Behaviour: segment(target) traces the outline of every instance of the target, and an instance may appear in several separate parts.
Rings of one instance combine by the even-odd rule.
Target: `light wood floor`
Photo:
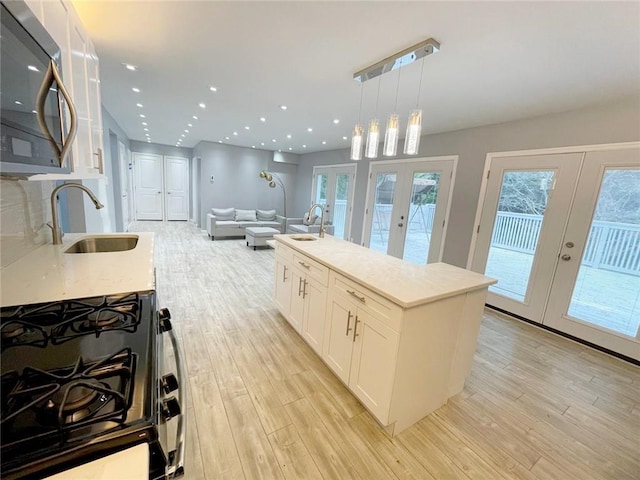
[[[449,479],[640,479],[640,369],[529,325],[487,312],[482,323],[474,366],[463,392],[444,406],[393,439],[386,437],[373,419],[279,314],[272,304],[273,250],[252,250],[241,240],[210,241],[204,233],[183,222],[138,222],[131,231],[155,231],[159,305],[169,307],[183,346],[189,377],[186,479],[195,479]]]

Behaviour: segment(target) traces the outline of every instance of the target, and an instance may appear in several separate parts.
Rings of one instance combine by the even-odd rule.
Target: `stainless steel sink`
[[[132,250],[136,247],[138,240],[138,236],[101,236],[97,237],[84,238],[71,245],[64,253],[87,253],[110,252],[116,252]]]
[[[290,236],[291,239],[297,241],[315,241],[319,238],[311,235],[299,235],[295,234]]]

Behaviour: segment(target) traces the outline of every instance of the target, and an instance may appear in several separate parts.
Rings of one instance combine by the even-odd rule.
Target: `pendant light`
[[[350,159],[356,161],[362,160],[363,134],[363,130],[360,122],[361,116],[362,103],[363,91],[363,83],[361,83],[361,92],[359,112],[358,118],[358,122],[355,126],[353,131],[351,145],[351,150]]]
[[[421,126],[422,110],[418,108],[419,105],[424,64],[424,57],[423,57],[420,76],[420,79],[417,97],[416,108],[411,113],[408,120],[403,153],[407,155],[414,155],[418,154],[421,134]]]
[[[396,91],[396,95],[393,113],[389,115],[386,128],[383,149],[383,155],[388,157],[396,155],[399,136],[399,116],[397,113],[397,107],[399,87],[399,83],[402,64],[402,58],[400,61],[398,68],[398,75]]]
[[[368,130],[366,146],[365,151],[365,157],[372,159],[377,158],[380,135],[379,126],[379,121],[377,117],[379,97],[380,87],[381,80],[379,79],[375,114],[374,118],[370,121]]]

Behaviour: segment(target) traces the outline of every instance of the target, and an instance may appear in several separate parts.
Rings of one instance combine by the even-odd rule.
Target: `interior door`
[[[447,212],[451,197],[454,160],[421,159],[421,160],[404,162],[400,161],[372,163],[365,221],[365,245],[372,249],[398,257],[415,264],[424,264],[441,260]]]
[[[166,156],[165,160],[166,204],[167,220],[188,220],[189,214],[189,164],[187,159],[183,158]]]
[[[587,152],[559,253],[559,260],[552,284],[544,324],[635,359],[640,359],[640,148],[630,149]]]
[[[118,141],[118,153],[120,177],[120,185],[121,203],[123,223],[123,230],[127,232],[130,221],[129,213],[130,211],[129,202],[129,172],[126,151],[125,145],[120,141]]]
[[[312,199],[314,203],[318,203],[324,206],[325,212],[325,224],[329,223],[334,226],[333,236],[346,240],[350,239],[351,216],[355,182],[356,165],[338,165],[336,166],[324,166],[314,167]]]
[[[137,220],[163,220],[163,159],[162,155],[134,153],[136,180],[136,216]]]

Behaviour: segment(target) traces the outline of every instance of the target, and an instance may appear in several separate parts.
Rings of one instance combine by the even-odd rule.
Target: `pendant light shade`
[[[418,153],[421,133],[421,123],[422,109],[414,109],[411,113],[408,121],[405,140],[403,153],[407,155],[415,155]]]
[[[352,136],[351,147],[351,152],[350,159],[357,161],[362,159],[363,141],[363,131],[362,127],[359,123],[355,125]]]
[[[373,118],[370,122],[368,130],[366,146],[365,151],[365,157],[370,158],[377,158],[378,152],[378,147],[380,135],[379,130],[379,122],[377,118]]]
[[[394,113],[389,116],[387,123],[384,141],[383,152],[383,156],[395,156],[397,152],[397,147],[399,136],[399,114]]]

